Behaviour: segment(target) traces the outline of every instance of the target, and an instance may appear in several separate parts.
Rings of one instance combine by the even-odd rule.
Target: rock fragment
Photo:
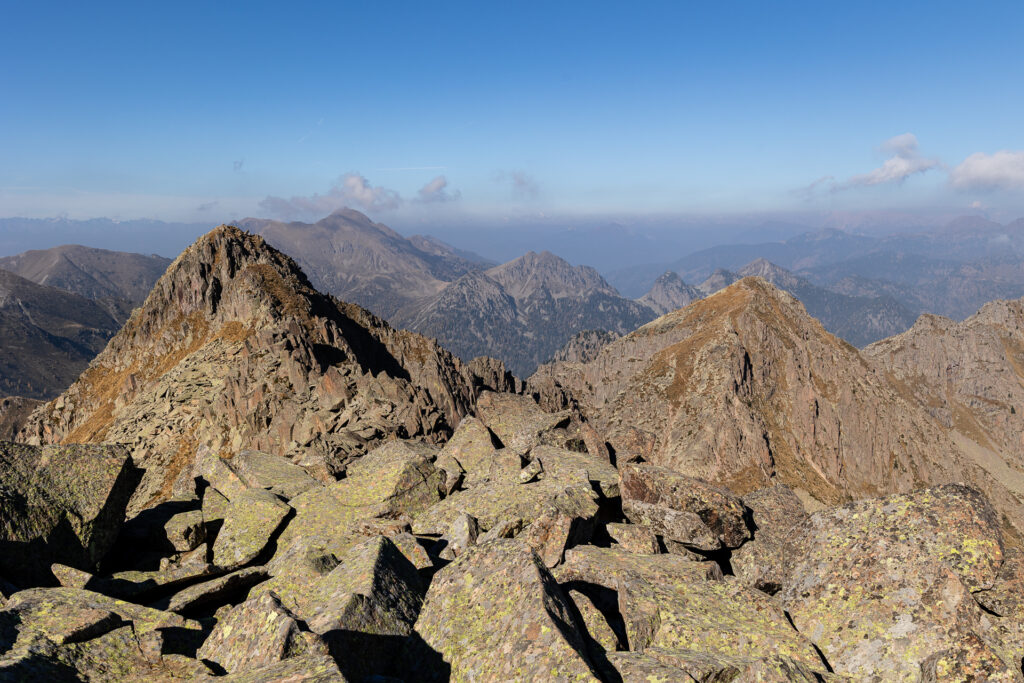
[[[740,499],[723,489],[665,468],[652,465],[629,463],[620,468],[620,487],[624,513],[632,523],[648,525],[659,535],[698,550],[711,551],[723,548],[737,548],[751,538],[745,507]]]
[[[267,593],[246,601],[229,610],[218,622],[197,653],[198,658],[215,662],[228,673],[240,673],[266,666],[294,657],[310,654],[325,655],[328,651],[320,638],[302,627],[293,614],[288,611],[272,593]]]
[[[583,639],[566,597],[537,556],[519,540],[498,540],[473,548],[443,569],[434,577],[415,628],[416,638],[410,640],[404,660],[408,667],[407,676],[410,680],[429,681],[456,680],[549,680],[553,675],[564,680],[597,681],[586,655]]]
[[[291,511],[290,507],[268,491],[260,489],[249,489],[235,496],[225,514],[224,524],[218,533],[212,547],[212,559],[215,566],[228,570],[244,566],[256,559],[268,544]]]

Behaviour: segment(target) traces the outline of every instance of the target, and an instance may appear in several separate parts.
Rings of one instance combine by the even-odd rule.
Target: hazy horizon
[[[1004,222],[1024,214],[1024,133],[1019,124],[1024,73],[1016,34],[1024,19],[1020,3],[837,6],[826,4],[696,6],[662,2],[632,8],[610,3],[410,6],[252,7],[244,11],[187,3],[170,12],[134,6],[60,4],[59,10],[26,3],[10,8],[1,46],[5,105],[0,111],[0,216],[138,219],[217,225],[250,216],[309,222],[347,204],[405,233],[484,229],[581,223],[663,224],[795,222],[791,217],[887,212],[919,217],[979,214]]]

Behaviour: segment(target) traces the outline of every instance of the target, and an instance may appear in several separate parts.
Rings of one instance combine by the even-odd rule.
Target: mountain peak
[[[537,294],[545,293],[556,299],[565,297],[597,292],[618,296],[617,291],[593,268],[586,266],[574,266],[560,257],[548,251],[537,253],[531,251],[516,259],[488,270],[487,274],[502,285],[509,294],[518,299]]]
[[[475,385],[494,386],[501,378],[480,378],[433,341],[416,334],[394,330],[364,309],[316,292],[293,260],[270,246],[262,237],[231,226],[218,226],[191,245],[172,263],[143,304],[82,375],[65,393],[35,414],[24,432],[27,440],[44,443],[125,443],[147,473],[135,509],[168,498],[176,486],[186,486],[198,446],[228,455],[250,448],[297,459],[327,480],[342,472],[350,459],[366,451],[367,445],[393,434],[439,440],[471,409]]]

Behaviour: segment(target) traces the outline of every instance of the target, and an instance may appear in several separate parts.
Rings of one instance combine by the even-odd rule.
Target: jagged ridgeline
[[[466,365],[427,338],[393,328],[361,308],[315,291],[292,259],[267,245],[263,238],[221,225],[189,247],[172,263],[143,304],[68,390],[34,414],[22,434],[29,443],[127,443],[137,464],[147,472],[131,506],[133,512],[170,497],[176,480],[187,481],[196,448],[201,443],[224,455],[254,449],[294,459],[323,478],[339,474],[352,457],[365,452],[369,444],[392,435],[443,441],[471,408],[477,386],[502,388],[509,382],[500,366],[484,361]]]
[[[760,277],[745,278],[626,334],[583,331],[523,386],[489,358],[462,363],[427,338],[392,328],[362,309],[316,292],[291,260],[249,233],[220,226],[180,255],[118,335],[67,393],[35,410],[20,438],[47,445],[0,443],[0,680],[382,681],[947,681],[1024,681],[1024,551],[1020,448],[1024,419],[1014,407],[1024,399],[1024,301],[992,303],[963,323],[925,316],[908,332],[860,351],[830,334],[794,298]],[[9,403],[9,423],[32,404]],[[682,289],[667,277],[659,301]]]

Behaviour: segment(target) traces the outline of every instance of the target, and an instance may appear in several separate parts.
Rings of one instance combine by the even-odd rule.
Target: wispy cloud
[[[385,187],[373,185],[365,176],[355,172],[349,172],[340,177],[325,194],[315,193],[308,196],[293,196],[289,198],[268,196],[259,203],[260,208],[275,216],[288,219],[307,218],[317,218],[345,207],[359,208],[365,211],[384,212],[396,210],[409,202],[396,191]],[[448,202],[461,198],[461,192],[449,190],[446,177],[441,174],[421,187],[412,203],[419,204]]]
[[[418,200],[425,203],[454,201],[461,197],[461,193],[458,191],[451,192],[447,191],[448,181],[444,175],[439,175],[418,190]]]
[[[976,153],[969,156],[950,172],[950,182],[955,188],[986,191],[999,190],[1017,190],[1024,189],[1024,151],[1001,150],[992,154]]]
[[[941,167],[938,160],[926,158],[920,155],[917,137],[910,132],[893,137],[881,145],[882,150],[894,154],[879,167],[867,173],[853,176],[844,182],[836,185],[833,189],[835,191],[852,188],[904,182],[910,176]]]
[[[498,171],[494,176],[494,181],[501,183],[508,183],[511,188],[513,196],[524,199],[530,199],[535,198],[539,195],[540,189],[539,185],[535,178],[521,170],[514,170],[510,171]]]
[[[923,173],[943,166],[939,160],[925,157],[920,154],[918,140],[913,133],[905,133],[886,140],[879,146],[880,150],[891,156],[878,167],[867,173],[852,176],[844,181],[837,181],[833,175],[824,175],[807,185],[793,190],[794,195],[806,201],[810,201],[824,191],[834,193],[851,189],[891,184],[901,184],[913,175]]]
[[[308,196],[293,196],[288,198],[269,196],[260,202],[260,207],[274,215],[284,218],[316,217],[325,215],[344,207],[351,206],[373,211],[385,211],[395,209],[403,203],[398,193],[389,189],[373,185],[361,174],[351,172],[345,174],[324,194],[315,193]]]

